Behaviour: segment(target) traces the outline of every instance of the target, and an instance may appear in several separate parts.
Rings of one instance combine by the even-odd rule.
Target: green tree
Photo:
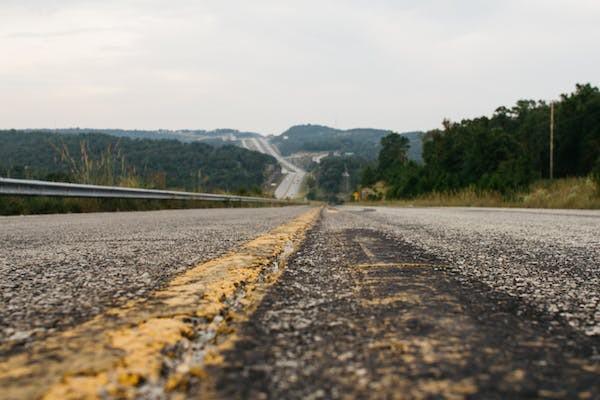
[[[407,161],[407,154],[409,147],[409,140],[406,138],[396,133],[391,133],[381,139],[381,148],[378,159],[378,173],[382,178],[389,177],[391,173],[393,173],[394,169],[405,164]]]
[[[525,188],[536,179],[545,178],[549,175],[549,139],[550,105],[544,101],[520,100],[512,107],[498,107],[492,117],[482,117],[454,122],[443,120],[443,128],[425,133],[423,147],[423,167],[406,163],[405,146],[399,135],[391,134],[382,139],[377,169],[378,178],[385,180],[389,187],[391,195],[397,197],[410,196],[431,191],[454,191],[471,186],[477,189],[492,189],[506,194]],[[595,164],[600,158],[600,90],[588,84],[577,85],[573,93],[561,95],[560,101],[555,104],[555,176],[560,177],[591,175]],[[371,171],[365,170],[363,176],[372,177]],[[370,179],[364,179],[367,185]]]
[[[363,170],[361,176],[361,180],[360,182],[362,186],[370,186],[377,182],[378,178],[376,168],[371,165],[367,165]]]

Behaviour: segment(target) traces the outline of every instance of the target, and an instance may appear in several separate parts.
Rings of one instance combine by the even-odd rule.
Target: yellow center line
[[[356,268],[366,269],[371,268],[443,268],[443,265],[430,264],[426,263],[364,263],[355,265]]]
[[[283,256],[288,255],[290,245],[297,247],[303,239],[306,231],[316,220],[320,212],[320,208],[314,208],[299,217],[247,243],[237,250],[224,256],[201,264],[176,277],[163,289],[156,292],[148,299],[130,301],[121,307],[111,309],[91,320],[57,335],[32,344],[28,351],[15,355],[0,363],[0,399],[42,398],[47,399],[91,399],[106,395],[126,398],[134,396],[133,388],[142,383],[158,383],[166,355],[166,350],[192,335],[194,327],[192,319],[203,321],[208,325],[228,309],[228,303],[243,285],[246,296],[240,302],[248,307],[259,299],[252,293],[276,280],[277,272],[266,276],[266,282],[261,284],[259,278],[274,261],[284,262]]]

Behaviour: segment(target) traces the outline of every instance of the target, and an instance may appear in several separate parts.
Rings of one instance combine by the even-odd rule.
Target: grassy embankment
[[[468,188],[452,193],[440,193],[434,192],[410,199],[371,201],[362,201],[357,204],[369,205],[402,206],[408,207],[413,206],[433,207],[438,206],[496,207],[548,208],[559,209],[600,209],[600,181],[587,176],[587,178],[570,178],[539,181],[531,185],[530,190],[510,195],[503,195],[497,192],[487,191],[478,191],[472,188]]]

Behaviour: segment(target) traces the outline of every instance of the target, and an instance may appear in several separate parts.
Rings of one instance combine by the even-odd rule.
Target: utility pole
[[[342,190],[346,193],[350,192],[350,175],[348,172],[346,164],[344,167],[344,171],[342,175],[342,184],[343,188]]]
[[[554,103],[553,100],[550,104],[550,143],[549,166],[549,175],[551,181],[554,176]]]

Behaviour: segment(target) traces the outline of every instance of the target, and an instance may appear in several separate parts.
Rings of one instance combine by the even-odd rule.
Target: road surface
[[[600,297],[600,212],[526,211],[471,209],[369,209],[345,207],[326,211],[320,224],[309,234],[308,239],[253,315],[239,329],[236,346],[225,351],[223,364],[210,369],[219,398],[345,399],[350,398],[395,399],[463,398],[494,399],[545,398],[600,399],[600,315],[598,305]],[[202,381],[198,383],[193,394],[203,393]]]
[[[270,155],[277,159],[281,166],[284,174],[284,178],[275,191],[275,197],[279,199],[284,199],[288,198],[293,199],[298,197],[302,183],[306,174],[306,171],[294,165],[285,159],[266,139],[260,138],[252,138],[250,139],[244,139],[242,143],[247,148],[258,151],[262,153]]]
[[[2,318],[13,337],[13,346],[0,353],[0,384],[21,395],[31,385],[43,385],[35,391],[61,398],[77,389],[108,398],[231,398],[506,399],[535,398],[600,399],[600,211],[528,210],[468,208],[326,208],[313,226],[315,208],[299,207],[277,209],[181,211],[16,218],[2,219]],[[140,300],[122,311],[103,312],[107,299],[124,296]],[[47,337],[36,332],[14,346],[15,333],[34,330],[42,327]],[[85,315],[99,313],[100,321],[85,328],[79,307]],[[304,221],[262,233],[296,216]],[[189,269],[187,264],[218,256],[224,257]],[[241,241],[260,236],[240,251]],[[52,341],[63,328],[62,318],[70,330]],[[96,341],[109,340],[109,345],[95,346]],[[115,326],[103,334],[104,323]],[[296,247],[286,245],[293,238]]]
[[[1,297],[0,318],[0,348],[15,344],[21,344],[56,332],[92,317],[109,307],[121,304],[129,299],[144,297],[176,275],[201,262],[218,256],[300,214],[306,207],[287,207],[281,208],[208,209],[56,215],[16,217],[0,217],[0,293]]]

